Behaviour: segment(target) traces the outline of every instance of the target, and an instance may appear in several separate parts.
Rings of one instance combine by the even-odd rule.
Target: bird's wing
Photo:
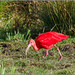
[[[68,38],[70,36],[66,35],[60,33],[54,32],[52,34],[52,38],[57,42],[59,42]]]
[[[39,43],[37,44],[41,44],[49,46],[56,43],[61,41],[67,38],[68,38],[68,36],[60,33],[54,32],[48,32],[43,34],[42,34],[37,37],[35,41]]]

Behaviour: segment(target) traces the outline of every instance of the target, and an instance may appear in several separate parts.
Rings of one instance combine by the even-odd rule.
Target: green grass
[[[70,50],[66,50],[66,51],[60,49],[61,52],[64,57],[63,59],[59,61],[60,60],[56,60],[59,58],[58,50],[57,52],[56,48],[52,48],[52,50],[48,51],[53,53],[52,57],[51,55],[48,55],[47,59],[45,59],[43,58],[43,54],[42,52],[46,50],[44,49],[39,50],[41,51],[36,52],[34,51],[32,47],[31,47],[29,52],[26,58],[25,55],[25,50],[27,46],[28,41],[22,42],[13,42],[15,41],[7,42],[0,42],[0,73],[3,74],[75,74],[75,50],[74,52],[75,48],[75,44],[74,42],[75,38],[71,38],[71,37],[63,41],[56,44],[58,47],[62,47],[67,44],[73,45],[74,49],[72,53],[70,53]]]

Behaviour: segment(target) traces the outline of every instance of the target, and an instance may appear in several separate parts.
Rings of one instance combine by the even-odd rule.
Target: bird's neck
[[[39,49],[36,44],[36,43],[35,41],[34,45],[32,45],[35,51],[38,51]]]

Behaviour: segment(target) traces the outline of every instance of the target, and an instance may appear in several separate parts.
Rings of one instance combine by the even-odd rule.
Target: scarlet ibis
[[[30,46],[32,46],[35,51],[39,51],[41,48],[45,48],[46,49],[46,53],[45,60],[48,54],[48,50],[52,48],[52,47],[56,47],[59,53],[60,57],[59,59],[62,59],[63,57],[58,47],[53,44],[57,44],[55,43],[59,42],[68,38],[70,36],[66,35],[60,33],[54,32],[45,32],[47,33],[43,33],[38,36],[35,40],[35,41],[32,39],[30,39],[28,43],[28,47],[26,49],[26,56]]]

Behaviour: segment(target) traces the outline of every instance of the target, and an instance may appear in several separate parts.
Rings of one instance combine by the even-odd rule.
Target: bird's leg
[[[58,47],[54,45],[54,47],[56,47],[58,51],[60,56],[59,60],[62,60],[60,59],[64,58],[61,53]]]
[[[46,50],[46,55],[44,59],[46,59],[46,58],[48,54],[48,50]]]

